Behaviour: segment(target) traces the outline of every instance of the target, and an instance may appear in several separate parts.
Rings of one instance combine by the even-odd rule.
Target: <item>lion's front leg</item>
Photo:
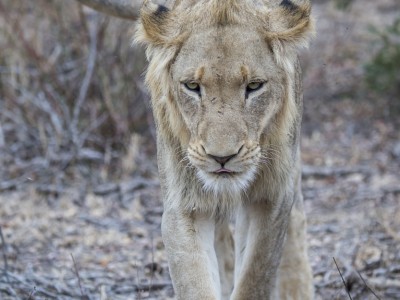
[[[222,300],[228,300],[232,292],[233,286],[234,259],[234,243],[228,220],[219,220],[216,227],[215,240],[215,250],[217,255],[218,261],[219,270],[221,287],[221,292]]]
[[[309,300],[313,299],[313,293],[312,271],[309,262],[307,252],[306,225],[306,219],[303,204],[303,200],[299,189],[296,201],[292,209],[285,243],[281,263],[278,272],[278,287],[277,292],[279,292],[277,299],[286,300]]]
[[[273,299],[276,282],[276,275],[281,257],[291,206],[290,201],[282,201],[279,207],[271,208],[272,205],[267,203],[250,203],[242,206],[238,213],[236,221],[235,242],[235,253],[236,257],[235,266],[235,280],[234,289],[230,300]]]
[[[214,220],[205,216],[200,216],[193,213],[188,213],[175,209],[166,208],[163,215],[162,222],[162,233],[169,261],[170,271],[177,300],[220,300],[220,283],[217,259],[214,248],[215,222]]]

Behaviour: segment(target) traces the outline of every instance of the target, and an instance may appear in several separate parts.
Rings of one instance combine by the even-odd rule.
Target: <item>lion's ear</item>
[[[145,0],[143,4],[141,11],[140,22],[138,26],[138,30],[136,36],[136,40],[143,43],[147,44],[158,45],[163,45],[167,43],[169,39],[168,36],[169,29],[171,22],[171,12],[166,6],[160,5],[155,4],[148,0]]]
[[[310,39],[314,34],[314,23],[311,14],[311,6],[309,1],[302,1],[305,3],[300,4],[296,4],[289,0],[283,0],[278,7],[272,10],[269,15],[269,25],[270,27],[267,33],[267,39],[276,55],[283,56],[293,54],[293,52],[302,47],[307,47]]]

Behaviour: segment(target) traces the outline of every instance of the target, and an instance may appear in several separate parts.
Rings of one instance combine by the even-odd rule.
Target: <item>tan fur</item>
[[[284,0],[281,5],[268,7],[268,1],[211,0],[196,1],[176,1],[171,11],[145,0],[135,40],[146,45],[149,62],[146,78],[152,97],[152,105],[157,128],[158,163],[164,201],[162,231],[177,299],[233,299],[313,299],[311,270],[308,263],[301,189],[299,139],[302,105],[301,79],[296,49],[305,46],[313,30],[309,4],[295,4]],[[230,216],[235,216],[235,251],[233,256],[232,238],[227,222]],[[249,83],[262,82],[259,89],[249,90]],[[229,174],[216,174],[223,167],[236,173]],[[217,162],[218,157],[231,157],[226,163]]]

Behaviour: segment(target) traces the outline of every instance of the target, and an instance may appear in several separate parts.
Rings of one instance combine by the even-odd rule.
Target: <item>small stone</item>
[[[358,270],[362,270],[374,268],[380,263],[382,255],[382,250],[377,247],[373,245],[362,245],[359,249],[356,255],[355,264],[355,265]]]

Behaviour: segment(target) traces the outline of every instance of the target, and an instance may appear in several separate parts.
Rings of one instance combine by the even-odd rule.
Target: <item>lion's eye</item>
[[[247,85],[246,90],[247,93],[255,91],[259,89],[263,86],[263,83],[261,82],[251,82]]]
[[[188,90],[193,91],[199,93],[200,91],[200,85],[198,83],[194,82],[188,82],[184,83],[184,85]]]

